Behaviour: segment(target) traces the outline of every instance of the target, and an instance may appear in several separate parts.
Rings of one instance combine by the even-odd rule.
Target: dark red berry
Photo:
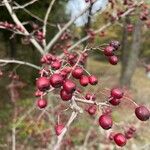
[[[88,93],[85,95],[85,99],[89,100],[93,100],[93,102],[96,98],[96,96],[97,95]]]
[[[120,99],[112,98],[111,98],[109,102],[111,104],[115,106],[119,105],[121,101]]]
[[[61,62],[57,60],[58,61],[53,61],[51,64],[52,69],[56,70],[60,69],[61,65]]]
[[[113,124],[113,123],[112,119],[110,115],[104,114],[105,115],[101,115],[99,118],[99,124],[103,129],[107,130],[111,128]]]
[[[98,83],[98,79],[93,75],[91,76],[89,76],[89,83],[92,85],[96,85]]]
[[[135,109],[135,114],[138,119],[142,121],[145,121],[149,119],[150,117],[150,111],[144,106],[140,106]]]
[[[133,136],[133,134],[131,133],[125,133],[125,138],[127,139],[131,139]]]
[[[111,47],[112,45],[115,49],[116,51],[120,46],[120,45],[119,41],[111,41],[110,44]]]
[[[110,64],[115,65],[118,63],[118,57],[114,55],[113,56],[109,56],[108,59],[110,63]]]
[[[35,96],[38,97],[42,96],[43,94],[43,92],[39,90],[38,89],[35,93]]]
[[[89,82],[89,80],[88,76],[82,75],[80,79],[80,84],[83,86],[87,86]]]
[[[71,99],[72,97],[72,93],[67,93],[63,88],[60,92],[61,99],[64,101],[67,101]]]
[[[112,141],[114,138],[115,133],[113,132],[112,131],[109,135],[108,139],[109,137],[109,141],[110,139]]]
[[[126,146],[126,143],[127,141],[125,136],[121,133],[117,133],[116,135],[115,133],[114,140],[115,142],[118,146],[123,147],[125,144]]]
[[[66,80],[65,80],[63,84],[63,88],[67,93],[71,93],[75,91],[76,89],[76,85],[72,80],[68,79]]]
[[[51,74],[50,80],[50,84],[53,86],[51,87],[57,88],[61,87],[63,83],[63,77],[59,74],[54,74],[52,76]]]
[[[75,68],[72,72],[72,76],[77,79],[80,79],[83,74],[84,71],[83,70],[81,67],[79,67]]]
[[[36,84],[37,88],[41,91],[44,91],[49,89],[50,87],[50,83],[48,78],[46,77],[41,77],[37,79]]]
[[[124,93],[123,93],[122,89],[118,88],[113,88],[111,91],[111,95],[113,98],[120,99],[122,98]]]
[[[60,73],[60,75],[64,78],[62,79],[66,79],[68,75],[68,73],[64,70],[63,69]]]
[[[62,132],[65,126],[63,124],[59,124],[55,126],[55,132],[58,137]]]
[[[107,46],[104,50],[104,54],[107,56],[112,56],[113,55],[114,47],[112,46]]]
[[[90,106],[87,110],[90,115],[94,115],[95,114],[97,109],[96,105],[91,105],[93,106]]]
[[[37,106],[41,109],[46,107],[47,105],[47,100],[43,99],[38,99],[37,102]]]

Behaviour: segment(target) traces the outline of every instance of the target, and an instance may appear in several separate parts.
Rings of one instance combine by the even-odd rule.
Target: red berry
[[[66,79],[68,74],[65,70],[62,70],[60,73],[60,75],[64,78],[62,79]]]
[[[97,107],[94,105],[91,106],[87,109],[89,110],[87,110],[90,115],[94,115],[96,113]]]
[[[114,47],[112,46],[107,46],[104,50],[104,54],[107,56],[112,56],[113,55]]]
[[[124,93],[123,93],[122,89],[118,88],[113,88],[111,91],[111,95],[113,98],[120,99],[122,98]]]
[[[63,89],[68,93],[73,93],[76,89],[76,84],[71,80],[68,79],[64,81],[63,85]]]
[[[77,79],[80,79],[83,74],[84,71],[83,70],[81,67],[79,67],[75,68],[72,72],[72,76]]]
[[[63,124],[59,124],[55,126],[55,132],[58,137],[62,132],[65,126]]]
[[[35,96],[38,97],[42,96],[43,94],[43,92],[39,90],[38,89],[35,93]]]
[[[46,107],[47,105],[47,100],[43,99],[38,99],[37,102],[37,106],[41,109]]]
[[[116,135],[115,133],[114,140],[115,142],[118,146],[123,147],[126,143],[127,141],[125,136],[121,133],[117,133]]]
[[[93,100],[93,102],[96,98],[96,96],[97,95],[88,93],[85,95],[85,99],[89,100]]]
[[[131,139],[133,136],[133,134],[131,133],[125,133],[126,140],[127,139]]]
[[[87,76],[83,75],[82,75],[80,79],[80,84],[83,86],[87,86],[89,82],[89,78]]]
[[[67,93],[63,88],[60,92],[61,99],[64,101],[67,101],[71,99],[72,97],[72,93]]]
[[[50,83],[48,78],[46,77],[41,77],[37,79],[36,84],[37,88],[41,91],[44,91],[49,89],[50,87]]]
[[[109,56],[108,59],[110,63],[110,64],[115,65],[118,63],[118,57],[114,55],[113,56]]]
[[[110,116],[106,114],[102,115],[99,117],[99,124],[103,129],[107,130],[111,128],[113,124],[113,122],[111,116]]]
[[[111,47],[112,45],[115,49],[116,51],[120,46],[120,45],[119,41],[111,41],[110,44]]]
[[[110,139],[112,141],[114,138],[115,133],[113,132],[112,131],[109,135],[108,139],[109,137],[109,141]]]
[[[86,99],[89,100],[91,99],[91,94],[89,93],[88,92],[85,96]]]
[[[120,99],[112,98],[111,98],[109,102],[111,104],[115,106],[119,105],[121,101]]]
[[[150,117],[150,111],[144,106],[140,106],[135,109],[135,114],[138,119],[142,121],[145,121],[149,119]]]
[[[89,76],[89,83],[92,85],[96,85],[98,83],[98,79],[93,75],[91,76]]]
[[[61,66],[61,62],[57,60],[58,61],[53,61],[51,64],[52,69],[58,70],[58,68],[59,70]]]
[[[55,74],[51,75],[50,79],[50,83],[54,88],[58,88],[62,86],[63,82],[63,77],[59,74]]]

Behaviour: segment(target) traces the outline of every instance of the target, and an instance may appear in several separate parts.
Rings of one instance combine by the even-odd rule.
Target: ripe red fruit
[[[59,70],[61,66],[61,62],[57,60],[58,61],[53,61],[51,64],[52,69],[58,70],[58,68]]]
[[[118,57],[114,55],[113,56],[109,56],[108,59],[110,63],[110,64],[115,65],[118,63]]]
[[[63,77],[59,74],[55,74],[51,75],[50,79],[50,83],[54,88],[58,88],[62,86],[63,82]]]
[[[57,124],[55,127],[55,132],[58,137],[62,132],[65,126],[62,124]]]
[[[60,75],[64,78],[62,79],[66,79],[68,75],[68,74],[65,70],[61,70]]]
[[[37,106],[41,109],[46,107],[47,105],[47,100],[40,98],[42,99],[38,99],[37,102]]]
[[[80,84],[83,86],[87,86],[89,82],[89,78],[87,76],[83,75],[82,75],[80,79]]]
[[[41,91],[44,91],[49,89],[50,87],[50,83],[48,78],[46,77],[41,77],[37,79],[36,84],[37,88]]]
[[[120,99],[112,98],[111,98],[109,102],[111,104],[114,106],[116,106],[120,104],[121,100]]]
[[[68,93],[73,93],[76,89],[76,84],[71,80],[68,79],[64,81],[63,85],[63,89]]]
[[[135,109],[135,114],[138,119],[142,121],[145,121],[149,119],[150,117],[150,111],[144,106],[140,106]]]
[[[111,47],[112,45],[115,49],[116,51],[120,46],[120,45],[119,41],[111,41],[110,44]]]
[[[89,100],[93,100],[93,102],[96,98],[96,96],[97,95],[88,93],[85,95],[85,99]]]
[[[125,138],[127,139],[131,139],[133,136],[133,134],[131,133],[125,133]]]
[[[111,139],[111,142],[114,138],[115,133],[113,132],[111,132],[108,137],[110,141]]]
[[[111,128],[113,124],[113,123],[112,119],[110,115],[104,114],[105,115],[101,115],[99,118],[99,124],[103,129],[107,130]]]
[[[111,91],[111,95],[113,98],[120,99],[122,98],[124,93],[123,93],[122,89],[118,88],[113,88]]]
[[[89,93],[88,92],[85,96],[86,99],[89,100],[91,99],[91,94]]]
[[[84,71],[83,70],[81,67],[79,67],[75,68],[72,72],[72,76],[77,79],[80,79],[83,74]]]
[[[113,55],[114,47],[112,46],[107,46],[104,50],[104,54],[107,56],[112,56]]]
[[[90,106],[87,110],[90,115],[94,115],[96,113],[97,107],[95,105],[91,105],[93,106]]]
[[[94,75],[90,75],[92,76],[89,76],[89,83],[92,85],[96,85],[98,82],[98,80]]]
[[[61,99],[64,101],[67,101],[71,99],[72,97],[72,93],[67,93],[63,88],[60,92]]]
[[[39,90],[38,89],[35,93],[35,96],[38,97],[42,96],[43,94],[43,92]]]
[[[114,140],[115,142],[118,146],[123,147],[126,143],[127,141],[125,136],[121,133],[117,133],[116,135],[115,133]]]

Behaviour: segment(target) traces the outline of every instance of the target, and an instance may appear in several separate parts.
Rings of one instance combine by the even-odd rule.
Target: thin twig
[[[45,38],[46,35],[46,30],[48,18],[52,9],[53,6],[56,0],[52,0],[51,3],[50,3],[45,16],[44,20],[43,29],[43,34]],[[46,46],[46,40],[44,38],[43,44],[44,42],[44,46]]]
[[[25,34],[27,35],[25,36],[29,36],[30,34],[29,33],[20,21],[15,13],[14,13],[12,8],[8,1],[9,0],[4,0],[5,5],[11,17],[15,23],[23,29]],[[42,47],[40,45],[36,40],[31,38],[30,40],[32,44],[36,47],[39,52],[43,55],[44,52]]]
[[[90,35],[88,35],[84,37],[69,48],[68,51],[70,51],[76,47],[90,38]],[[114,22],[108,22],[108,23],[101,27],[93,33],[95,33],[95,34],[99,33],[103,31],[107,28],[111,26]],[[121,18],[123,18],[129,14],[133,11],[134,11],[136,7],[134,7],[129,9],[125,12],[118,18],[115,20],[117,21]],[[138,5],[138,6],[142,6],[140,5],[143,4],[143,1],[141,1]]]
[[[28,62],[16,60],[12,60],[0,59],[0,63],[5,63],[5,65],[11,63],[24,65],[29,66],[38,70],[39,70],[42,68],[40,67]]]
[[[88,5],[85,9],[76,16],[73,18],[60,30],[48,44],[45,51],[48,52],[53,45],[55,44],[62,34],[62,33],[66,31],[67,28],[73,24],[75,20],[84,14],[90,7],[90,5]]]
[[[13,7],[14,10],[21,9],[22,9],[28,6],[33,4],[39,0],[33,0],[23,5],[19,6]]]
[[[67,131],[70,125],[74,120],[77,116],[78,114],[78,112],[73,111],[65,127],[62,132],[58,137],[58,139],[56,145],[54,146],[54,150],[59,150],[59,149],[61,145],[61,141],[62,143],[63,138]]]

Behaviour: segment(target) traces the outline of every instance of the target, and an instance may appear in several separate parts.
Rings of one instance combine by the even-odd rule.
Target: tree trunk
[[[123,68],[122,67],[122,72],[123,72],[121,76],[121,85],[129,88],[131,83],[131,80],[136,68],[136,66],[139,56],[141,48],[141,42],[142,26],[142,22],[140,21],[138,21],[135,26],[133,34],[133,40],[131,46],[131,50],[129,52],[128,56],[125,57],[128,57],[127,60],[122,60],[125,62],[122,62]]]
[[[124,19],[123,30],[123,34],[121,46],[122,46],[121,51],[122,52],[121,55],[121,64],[122,62],[121,66],[122,64],[121,68],[122,66],[121,70],[122,68],[121,73],[121,78],[124,73],[128,59],[129,52],[129,48],[127,47],[129,47],[129,43],[128,38],[129,34],[127,30],[127,26],[130,22],[130,20],[129,16],[126,16],[125,21]]]

